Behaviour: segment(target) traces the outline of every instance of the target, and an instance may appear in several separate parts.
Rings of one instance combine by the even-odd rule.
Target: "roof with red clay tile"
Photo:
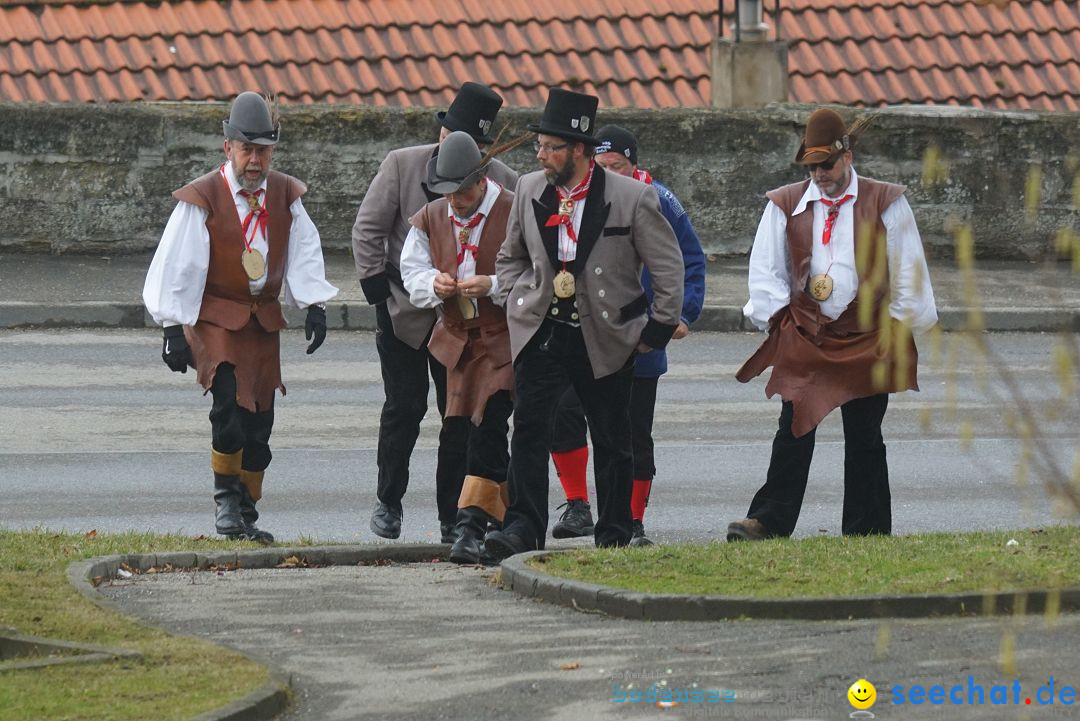
[[[0,99],[13,102],[96,102],[146,100],[226,100],[245,88],[277,92],[283,102],[427,106],[447,105],[464,79],[491,84],[511,105],[542,106],[548,85],[562,85],[599,95],[604,106],[667,107],[708,106],[710,95],[710,45],[717,28],[717,0],[487,0],[180,0],[160,2],[0,0]],[[872,106],[903,103],[944,103],[986,107],[1076,111],[1080,106],[1080,6],[1073,0],[781,0],[780,36],[789,42],[789,100]]]

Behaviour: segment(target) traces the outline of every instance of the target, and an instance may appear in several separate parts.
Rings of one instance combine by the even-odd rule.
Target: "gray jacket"
[[[567,268],[575,275],[577,308],[594,377],[609,375],[623,367],[640,341],[654,348],[664,348],[679,324],[683,297],[683,259],[677,239],[661,212],[657,193],[650,185],[606,171],[596,165],[578,234],[577,257]],[[547,183],[543,173],[539,171],[520,177],[505,238],[496,263],[499,292],[496,302],[505,305],[514,359],[539,329],[553,298],[553,278],[562,264],[558,259],[558,226],[545,227],[547,219],[558,211],[555,188]],[[640,281],[643,261],[650,269],[654,293],[651,313]]]
[[[437,318],[434,310],[414,307],[401,283],[400,258],[405,239],[410,229],[409,218],[429,202],[442,196],[430,192],[424,183],[427,164],[438,144],[427,144],[393,150],[386,156],[363,198],[352,231],[353,254],[362,289],[369,304],[387,303],[396,336],[413,348],[420,349]],[[487,176],[512,191],[518,174],[496,158]]]

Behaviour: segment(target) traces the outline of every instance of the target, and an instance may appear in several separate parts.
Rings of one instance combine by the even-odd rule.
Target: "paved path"
[[[1064,684],[1080,690],[1080,615],[1060,616],[1052,627],[1041,617],[837,622],[636,622],[582,613],[521,598],[493,586],[490,571],[438,563],[426,564],[143,576],[102,589],[128,612],[176,632],[204,637],[254,654],[290,674],[298,691],[295,708],[285,721],[427,721],[433,719],[544,721],[610,719],[723,717],[790,720],[848,718],[847,687],[862,677],[875,684],[880,698],[872,710],[878,719],[1043,719],[1080,717],[1076,706],[1039,707],[1033,694],[1053,676],[1057,692]],[[652,703],[613,702],[614,694],[646,690],[655,683],[662,688],[710,691],[731,701],[689,703],[663,710]],[[894,706],[892,687],[963,685],[963,705],[910,705]],[[1020,705],[990,707],[988,695],[995,684],[1011,686],[1020,681]],[[984,688],[986,706],[966,706],[968,677]],[[1013,643],[1015,669],[1002,669],[1002,643]]]

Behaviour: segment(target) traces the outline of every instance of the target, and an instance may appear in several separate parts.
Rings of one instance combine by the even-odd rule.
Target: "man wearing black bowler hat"
[[[394,150],[384,159],[361,204],[352,232],[353,252],[360,283],[368,303],[375,306],[377,322],[376,341],[386,397],[381,413],[377,457],[377,502],[369,525],[377,536],[394,539],[400,535],[403,514],[402,499],[408,486],[410,457],[419,434],[419,426],[427,410],[428,376],[434,381],[440,417],[444,415],[446,399],[446,370],[427,350],[427,341],[437,318],[434,309],[413,307],[401,280],[400,259],[412,216],[429,202],[443,197],[425,185],[427,163],[438,154],[439,144],[451,131],[465,131],[482,147],[494,142],[492,130],[503,99],[489,87],[466,81],[448,109],[435,115],[441,126],[439,142]],[[436,492],[442,542],[453,542],[458,499],[464,478],[468,426],[463,418],[444,419],[440,433],[436,479]],[[487,177],[512,191],[518,174],[496,159]]]
[[[337,289],[326,281],[319,233],[300,200],[307,188],[300,180],[270,169],[280,130],[275,111],[262,95],[248,90],[235,97],[228,120],[223,122],[226,163],[172,193],[178,202],[168,222],[149,269],[143,291],[144,304],[156,322],[164,326],[162,361],[175,373],[195,368],[198,383],[213,396],[210,418],[212,434],[211,465],[214,477],[215,530],[229,538],[271,543],[274,536],[256,525],[265,472],[272,458],[269,442],[273,427],[275,391],[286,391],[281,379],[279,331],[286,326],[279,299],[308,311],[305,326],[309,355],[321,346],[326,336],[325,303],[337,294]]]
[[[505,306],[514,360],[515,403],[509,479],[510,501],[502,530],[489,532],[485,540],[488,552],[498,559],[543,546],[548,523],[548,460],[552,413],[563,392],[572,385],[580,398],[594,439],[598,513],[594,536],[596,546],[627,545],[632,535],[631,505],[632,471],[629,402],[635,352],[665,347],[679,324],[683,295],[683,263],[678,241],[661,211],[656,191],[650,186],[605,170],[594,161],[597,97],[556,88],[550,94],[540,122],[527,127],[538,134],[535,148],[542,169],[520,178],[507,227],[507,236],[497,260],[498,302]],[[654,294],[651,308],[640,281],[643,262],[651,269]]]

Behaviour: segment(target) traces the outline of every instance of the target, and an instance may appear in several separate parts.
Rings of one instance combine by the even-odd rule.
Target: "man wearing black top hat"
[[[664,348],[679,325],[683,294],[683,264],[678,242],[662,213],[656,191],[650,186],[605,170],[594,162],[597,97],[553,88],[540,122],[527,127],[538,134],[535,147],[542,170],[523,176],[518,183],[504,243],[497,260],[498,299],[506,308],[514,366],[515,405],[510,468],[510,502],[503,529],[486,535],[486,550],[498,559],[543,546],[548,523],[548,453],[553,409],[565,390],[572,385],[580,398],[593,435],[599,513],[594,535],[596,546],[627,545],[632,535],[631,501],[632,471],[629,402],[635,352]],[[643,262],[651,269],[654,295],[651,308],[640,281]]]
[[[369,523],[374,534],[386,538],[399,537],[403,513],[402,502],[409,480],[409,461],[419,433],[419,426],[427,410],[428,374],[434,382],[440,416],[444,416],[446,399],[446,370],[427,350],[427,340],[437,319],[434,309],[413,307],[401,281],[400,256],[411,225],[408,220],[428,202],[443,197],[425,185],[426,164],[438,153],[438,142],[391,151],[383,161],[360,206],[352,233],[354,257],[363,292],[369,304],[375,305],[377,322],[376,338],[386,398],[381,412],[377,458],[377,503]],[[468,427],[464,418],[445,419],[440,434],[436,479],[436,492],[442,541],[453,542],[458,499],[464,478]],[[482,147],[494,142],[492,129],[503,99],[488,87],[466,81],[448,110],[436,116],[442,128],[439,143],[452,131],[465,131]],[[518,174],[496,159],[487,176],[512,191]]]

